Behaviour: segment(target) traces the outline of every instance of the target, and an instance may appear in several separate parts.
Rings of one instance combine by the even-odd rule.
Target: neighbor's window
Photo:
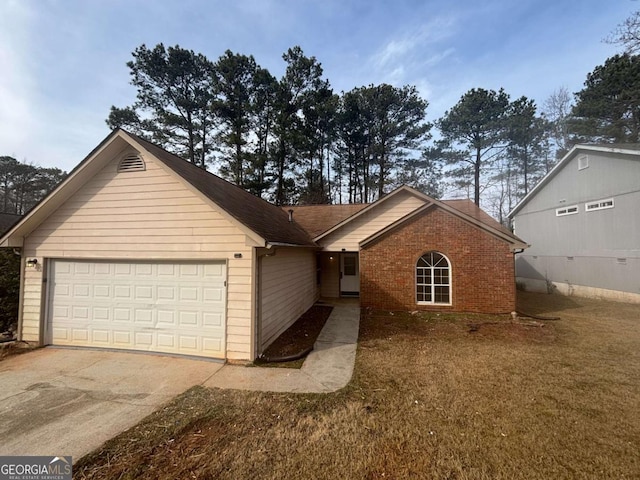
[[[556,216],[562,216],[567,215],[574,214],[578,213],[578,208],[577,204],[572,206],[557,208],[556,211]]]
[[[416,266],[416,282],[417,304],[451,304],[451,284],[450,265],[448,259],[442,254],[438,252],[429,252],[420,257]]]
[[[597,200],[599,201],[589,202],[585,204],[585,210],[588,211],[602,210],[603,209],[614,208],[614,202],[613,198],[609,198],[611,199]]]

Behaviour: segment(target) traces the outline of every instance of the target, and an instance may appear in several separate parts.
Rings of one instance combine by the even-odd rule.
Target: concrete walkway
[[[325,393],[337,391],[347,385],[353,373],[358,335],[360,311],[358,300],[341,300],[332,303],[334,308],[331,314],[314,345],[314,349],[308,356],[301,369],[248,367],[232,365],[225,365],[202,384],[207,387],[260,391],[308,393]]]

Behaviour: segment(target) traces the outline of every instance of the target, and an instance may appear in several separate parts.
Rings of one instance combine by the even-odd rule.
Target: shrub
[[[8,249],[0,249],[0,333],[5,332],[9,330],[15,332],[17,327],[19,296],[20,280],[20,257],[14,254],[12,250]]]

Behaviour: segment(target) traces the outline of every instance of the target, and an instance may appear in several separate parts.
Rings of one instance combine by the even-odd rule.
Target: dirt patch
[[[317,338],[334,308],[329,306],[314,305],[306,312],[292,325],[275,340],[263,353],[264,359],[275,359],[296,356],[312,348],[315,343]],[[257,360],[255,365],[271,365],[275,366],[282,365],[282,363],[269,363],[264,360]],[[286,362],[293,366],[299,368],[302,362]]]
[[[577,299],[571,305],[555,296],[528,294],[520,298],[521,302],[548,314],[562,316],[560,321],[544,322],[544,327],[530,327],[511,322],[506,316],[417,314],[377,312],[362,317],[354,378],[346,388],[333,394],[277,394],[194,388],[74,465],[75,478],[115,479],[126,478],[296,479],[301,478],[433,478],[466,479],[638,478],[640,459],[636,448],[640,443],[640,323],[637,306]],[[473,333],[469,325],[479,326]]]
[[[34,350],[35,348],[24,342],[8,342],[4,343],[0,343],[0,361],[1,361],[10,357],[22,354],[27,353]]]

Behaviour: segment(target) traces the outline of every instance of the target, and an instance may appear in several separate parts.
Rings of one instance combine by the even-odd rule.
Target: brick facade
[[[427,310],[488,313],[502,313],[514,311],[516,295],[514,268],[514,257],[509,244],[437,207],[405,222],[395,229],[360,250],[361,306],[367,308],[394,310]],[[423,254],[430,251],[439,251],[449,258],[452,289],[451,306],[428,305],[418,305],[416,301],[416,263]]]

